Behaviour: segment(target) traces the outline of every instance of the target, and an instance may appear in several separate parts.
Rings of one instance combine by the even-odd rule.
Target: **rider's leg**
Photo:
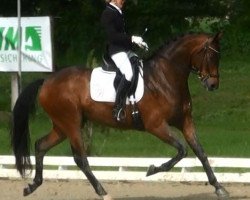
[[[132,68],[130,61],[126,52],[120,52],[118,53],[117,53],[111,56],[112,60],[114,61],[116,65],[120,70],[122,74],[124,74],[127,81],[131,81],[132,77],[133,77],[133,73]]]
[[[133,75],[132,68],[131,64],[127,55],[128,54],[124,52],[120,52],[111,56],[116,65],[120,70],[123,76],[122,77],[116,90],[116,95],[115,106],[113,110],[114,116],[118,121],[120,121],[123,113],[123,108],[125,104],[128,93],[128,91],[131,85],[131,80]]]

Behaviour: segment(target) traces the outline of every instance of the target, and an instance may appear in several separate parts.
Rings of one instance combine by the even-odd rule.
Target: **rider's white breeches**
[[[117,53],[111,56],[112,60],[115,62],[116,66],[120,69],[121,73],[125,75],[125,78],[129,81],[131,81],[133,75],[132,68],[130,61],[126,52],[121,52]]]

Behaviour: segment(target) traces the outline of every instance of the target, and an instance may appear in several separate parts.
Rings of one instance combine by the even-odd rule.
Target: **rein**
[[[220,52],[219,51],[215,49],[210,46],[204,48],[208,48],[219,54]]]

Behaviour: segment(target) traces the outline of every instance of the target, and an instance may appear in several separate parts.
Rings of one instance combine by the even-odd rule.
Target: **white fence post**
[[[15,103],[19,95],[20,86],[19,83],[19,77],[18,73],[13,72],[12,74],[11,72],[11,110],[13,110]]]

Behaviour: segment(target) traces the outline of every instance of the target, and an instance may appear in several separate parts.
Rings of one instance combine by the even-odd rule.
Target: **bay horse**
[[[155,174],[159,172],[167,172],[178,162],[183,158],[187,156],[187,151],[185,147],[176,137],[171,134],[169,126],[173,126],[180,130],[188,144],[201,162],[208,177],[209,183],[213,186],[218,197],[223,198],[228,198],[229,194],[217,180],[211,168],[206,155],[202,147],[197,138],[194,124],[192,116],[192,106],[188,83],[188,78],[191,72],[195,72],[199,77],[202,83],[207,90],[212,91],[219,87],[219,64],[220,42],[222,35],[221,31],[213,36],[205,33],[195,34],[186,34],[169,43],[165,43],[148,58],[144,62],[143,74],[145,90],[142,99],[138,102],[138,106],[144,126],[144,130],[177,149],[177,155],[159,167],[153,165],[148,168],[147,176]],[[24,196],[28,195],[35,191],[43,182],[43,158],[47,151],[67,138],[70,143],[75,163],[80,168],[92,185],[98,195],[106,200],[111,198],[94,175],[89,166],[83,140],[81,136],[81,129],[87,120],[94,121],[112,127],[126,129],[133,129],[132,117],[127,115],[123,123],[117,122],[112,116],[113,103],[96,102],[91,99],[90,94],[90,79],[92,70],[70,67],[55,73],[45,80],[41,79],[35,81],[29,84],[21,93],[17,100],[13,110],[13,125],[11,133],[13,151],[15,156],[17,169],[23,177],[27,174],[26,170],[31,169],[30,152],[29,115],[35,107],[36,98],[39,91],[39,100],[40,104],[48,115],[53,125],[51,130],[43,137],[35,142],[35,149],[36,171],[33,183],[24,188]],[[127,114],[132,109],[127,104],[126,109]]]

